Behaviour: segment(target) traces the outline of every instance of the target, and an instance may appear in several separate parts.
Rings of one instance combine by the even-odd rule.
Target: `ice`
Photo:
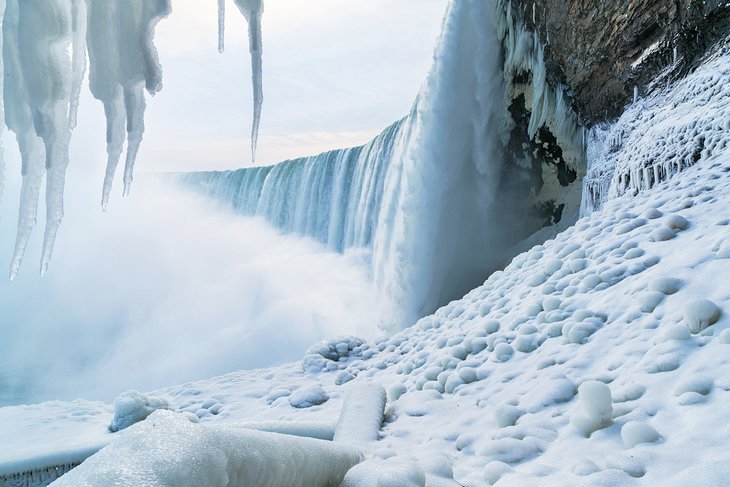
[[[381,385],[370,383],[362,383],[358,382],[350,385],[347,389],[339,420],[335,432],[334,441],[356,444],[376,441],[382,424],[386,401],[386,391]]]
[[[119,396],[114,402],[114,416],[109,427],[110,431],[115,432],[128,428],[134,424],[144,420],[155,411],[161,409],[170,409],[168,402],[162,398],[150,397],[143,395],[136,391],[127,391]]]
[[[122,151],[126,135],[127,149],[124,174],[124,195],[129,194],[136,159],[144,133],[144,117],[146,106],[144,88],[153,96],[162,89],[162,70],[154,44],[154,31],[156,24],[171,12],[170,0],[163,0],[155,2],[110,0],[87,0],[89,5],[89,22],[88,45],[90,64],[89,83],[92,94],[103,103],[107,124],[107,165],[102,194],[102,207],[106,210],[116,170]]]
[[[689,301],[684,306],[684,322],[691,332],[696,334],[717,322],[720,318],[722,312],[716,304],[707,299],[702,298]]]
[[[426,475],[416,461],[401,460],[395,457],[394,459],[383,460],[375,459],[364,462],[356,466],[349,471],[340,485],[340,487],[426,487]]]
[[[264,4],[263,0],[235,0],[235,3],[246,19],[248,26],[249,47],[251,59],[252,73],[253,97],[253,118],[251,136],[252,162],[256,161],[256,153],[263,100],[263,72],[262,28],[261,23],[264,8]]]
[[[259,485],[306,487],[317,485],[338,485],[348,470],[362,459],[360,452],[355,449],[325,441],[277,434],[221,427],[213,427],[191,423],[181,415],[168,411],[157,411],[146,420],[130,428],[114,442],[57,481],[54,485],[81,487],[116,485],[176,486],[180,487],[205,485],[214,486]]]
[[[225,22],[226,0],[218,0],[218,49],[219,53],[223,53],[225,48]]]

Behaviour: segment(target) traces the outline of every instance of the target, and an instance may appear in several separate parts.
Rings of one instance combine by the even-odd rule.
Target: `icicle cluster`
[[[510,85],[508,89],[515,95],[522,90],[527,100],[530,113],[528,133],[532,139],[541,127],[547,126],[558,140],[564,152],[564,158],[572,167],[585,168],[585,132],[578,119],[566,100],[564,94],[568,89],[564,86],[552,87],[548,81],[542,45],[537,32],[529,32],[517,19],[511,2],[504,0],[497,0],[497,7],[499,19],[498,35],[503,44],[505,53],[504,68],[505,75]],[[531,73],[528,87],[517,87],[513,80],[521,73]]]
[[[124,195],[129,194],[136,159],[144,133],[145,89],[152,96],[162,90],[162,71],[153,41],[156,23],[171,12],[170,0],[0,0],[0,12],[4,12],[2,33],[3,53],[0,69],[0,87],[3,91],[5,124],[16,136],[22,159],[22,182],[16,243],[10,270],[11,280],[17,275],[32,231],[36,223],[39,200],[44,174],[46,178],[46,226],[41,261],[41,274],[46,272],[63,215],[63,200],[66,169],[68,165],[71,134],[76,125],[80,92],[86,69],[87,51],[90,65],[89,84],[93,96],[103,104],[107,122],[106,138],[108,156],[102,194],[102,207],[106,209],[118,164],[127,141],[124,175]],[[262,46],[261,20],[264,6],[260,0],[235,0],[248,22],[253,71],[254,115],[251,153],[255,156],[262,102]],[[225,0],[219,0],[219,50],[223,50]],[[2,193],[2,177],[5,169],[0,145],[0,197]]]
[[[263,101],[263,78],[262,71],[263,61],[261,21],[264,8],[263,0],[234,0],[236,5],[244,16],[248,24],[249,40],[249,48],[251,57],[253,93],[253,115],[251,139],[252,162],[255,162],[258,137]],[[218,50],[222,53],[224,49],[225,9],[225,0],[218,0]]]

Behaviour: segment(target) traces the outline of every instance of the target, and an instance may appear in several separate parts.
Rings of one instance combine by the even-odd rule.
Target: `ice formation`
[[[44,175],[46,179],[46,224],[41,260],[41,274],[46,272],[63,215],[63,197],[71,134],[76,125],[80,93],[85,74],[88,48],[90,90],[94,97],[103,103],[106,120],[107,162],[101,200],[103,209],[107,207],[117,167],[127,141],[123,180],[123,195],[129,195],[138,152],[144,135],[145,89],[152,96],[162,90],[162,72],[154,42],[155,25],[171,12],[171,0],[1,0],[0,8],[3,12],[3,83],[4,117],[7,127],[15,133],[22,159],[22,183],[16,245],[10,268],[11,280],[17,276],[37,216],[39,199]],[[261,21],[264,3],[259,0],[235,0],[247,20],[253,73],[254,115],[252,134],[252,153],[255,157],[263,98],[262,75],[262,44]],[[219,50],[223,49],[225,1],[219,0]],[[5,167],[0,153],[0,197]]]
[[[57,481],[55,485],[81,487],[116,485],[177,486],[195,486],[206,485],[220,487],[246,485],[292,486],[338,485],[348,470],[363,458],[357,449],[320,440],[226,427],[214,427],[190,423],[183,415],[167,411],[157,411],[145,421],[134,426],[108,446]]]
[[[11,264],[11,278],[17,273],[31,231],[35,223],[44,162],[46,175],[46,227],[41,259],[41,273],[45,273],[50,259],[57,232],[63,216],[63,197],[65,172],[68,164],[68,147],[76,119],[76,112],[85,63],[85,42],[79,42],[85,35],[86,20],[81,0],[27,1],[9,0],[6,5],[3,21],[3,51],[5,75],[4,95],[6,124],[15,134],[21,151],[23,179],[15,255]]]
[[[263,100],[263,63],[262,30],[261,22],[264,9],[264,0],[234,0],[236,5],[247,21],[248,26],[249,48],[251,58],[253,95],[253,115],[251,135],[252,162],[255,162]],[[218,48],[221,54],[224,50],[225,24],[225,16],[226,0],[218,0]]]
[[[616,123],[594,127],[589,135],[589,167],[584,186],[581,214],[586,215],[600,208],[608,201],[627,193],[632,194],[651,188],[696,164],[724,151],[730,144],[730,85],[727,80],[730,70],[720,51],[706,60],[706,67],[674,83],[672,90],[662,90],[642,98],[628,108]]]
[[[123,181],[125,196],[129,193],[133,177],[133,170],[144,132],[144,115],[146,106],[144,88],[153,96],[162,89],[162,71],[153,42],[155,24],[171,12],[170,0],[155,1],[87,0],[89,15],[88,47],[90,62],[89,83],[93,96],[103,103],[107,122],[107,147],[108,159],[102,194],[102,207],[106,210],[116,169],[122,153],[126,130],[127,148]]]

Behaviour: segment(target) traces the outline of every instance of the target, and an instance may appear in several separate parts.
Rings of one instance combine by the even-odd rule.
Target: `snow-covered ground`
[[[357,443],[367,459],[342,485],[376,485],[378,475],[385,477],[380,485],[448,485],[449,476],[466,486],[726,485],[730,469],[730,289],[730,148],[728,144],[730,53],[725,50],[683,81],[646,101],[642,110],[628,110],[618,126],[631,126],[633,131],[614,152],[627,154],[625,162],[639,149],[660,155],[672,150],[680,158],[695,142],[693,130],[703,126],[704,139],[717,142],[693,164],[650,188],[618,194],[562,234],[516,257],[504,271],[493,274],[484,284],[401,333],[370,345],[348,338],[313,347],[303,361],[265,370],[245,371],[156,391],[154,395],[185,416],[162,411],[120,433],[109,433],[113,408],[95,402],[53,403],[0,408],[0,475],[54,465],[81,461],[84,449],[122,438],[98,459],[78,467],[73,479],[92,479],[96,466],[135,458],[112,453],[128,449],[131,438],[165,452],[172,441],[181,454],[190,455],[185,446],[199,449],[197,459],[210,457],[213,448],[231,462],[240,461],[223,446],[240,441],[230,428],[240,423],[287,421],[323,424],[338,419],[350,381],[370,381],[386,387],[388,402],[378,440]],[[697,122],[689,123],[677,111],[686,107],[654,103],[662,97],[688,98],[708,82],[706,110],[693,113]],[[640,137],[655,128],[660,118],[674,139],[660,143]],[[182,424],[180,435],[154,434],[154,424]],[[161,479],[161,485],[194,485],[195,477]],[[120,476],[141,467],[132,462],[115,469]],[[210,485],[237,485],[234,477]],[[193,414],[203,426],[186,426]]]

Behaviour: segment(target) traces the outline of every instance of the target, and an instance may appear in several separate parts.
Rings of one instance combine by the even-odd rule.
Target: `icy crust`
[[[181,415],[168,411],[157,411],[146,420],[130,428],[115,441],[53,484],[57,486],[73,486],[144,485],[148,487],[224,486],[289,486],[294,487],[337,486],[350,468],[362,460],[361,453],[356,449],[324,441],[227,427],[194,424]]]
[[[595,127],[589,135],[589,169],[585,180],[581,214],[585,215],[600,208],[608,201],[624,194],[632,194],[653,187],[659,183],[698,163],[703,163],[716,154],[722,153],[730,144],[730,48],[727,44],[690,75],[663,90],[636,100],[614,124]]]

